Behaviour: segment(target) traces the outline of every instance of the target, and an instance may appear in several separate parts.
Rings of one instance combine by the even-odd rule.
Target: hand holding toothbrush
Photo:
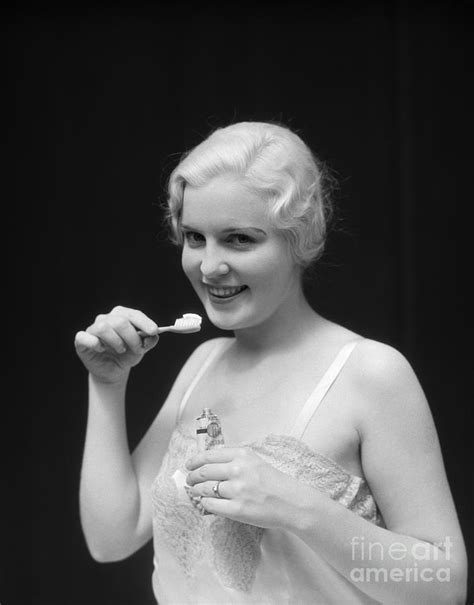
[[[84,331],[80,331],[76,334],[75,341],[76,352],[86,368],[95,378],[101,382],[112,384],[125,380],[131,368],[139,363],[145,354],[156,345],[162,332],[171,331],[178,333],[187,333],[199,331],[201,326],[201,316],[194,314],[186,314],[181,318],[176,320],[174,325],[161,327],[139,310],[118,306],[109,313],[98,315],[93,324]]]

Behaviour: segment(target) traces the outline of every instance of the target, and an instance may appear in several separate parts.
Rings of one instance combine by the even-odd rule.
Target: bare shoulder
[[[392,346],[371,339],[362,339],[352,353],[350,366],[350,380],[360,406],[362,427],[373,424],[378,418],[385,423],[389,423],[395,420],[428,420],[430,413],[427,401],[414,369],[404,355]]]
[[[218,337],[205,341],[197,346],[188,358],[183,366],[178,378],[180,382],[185,383],[189,382],[209,356],[216,349],[224,346],[228,342],[233,339],[226,337]]]
[[[216,348],[224,345],[224,341],[227,341],[231,339],[219,337],[205,341],[196,347],[183,364],[173,383],[168,396],[158,416],[162,418],[167,414],[171,414],[174,419],[182,398],[201,367]]]
[[[195,363],[199,361],[203,361],[209,355],[217,348],[224,347],[226,343],[229,343],[234,340],[234,338],[228,337],[217,337],[205,341],[196,347],[189,358],[188,357],[188,362]]]
[[[399,351],[390,345],[370,339],[361,339],[352,354],[354,373],[355,378],[363,382],[370,387],[386,387],[395,382],[399,385],[399,380],[417,380],[414,371],[406,357]]]

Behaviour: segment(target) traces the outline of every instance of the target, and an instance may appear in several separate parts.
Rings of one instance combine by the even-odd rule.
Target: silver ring
[[[215,485],[213,486],[212,490],[216,498],[222,498],[222,497],[219,491],[219,485],[221,482],[222,481],[217,481]]]

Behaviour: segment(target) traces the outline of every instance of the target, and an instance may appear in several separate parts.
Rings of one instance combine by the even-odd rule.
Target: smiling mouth
[[[217,287],[207,286],[209,294],[216,298],[223,299],[231,298],[239,294],[243,291],[249,287],[245,286],[231,287]]]

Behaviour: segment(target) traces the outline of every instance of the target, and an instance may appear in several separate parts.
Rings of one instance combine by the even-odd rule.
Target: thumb
[[[159,340],[159,335],[155,335],[153,336],[146,336],[143,340],[143,347],[147,352],[153,348],[155,347]]]

